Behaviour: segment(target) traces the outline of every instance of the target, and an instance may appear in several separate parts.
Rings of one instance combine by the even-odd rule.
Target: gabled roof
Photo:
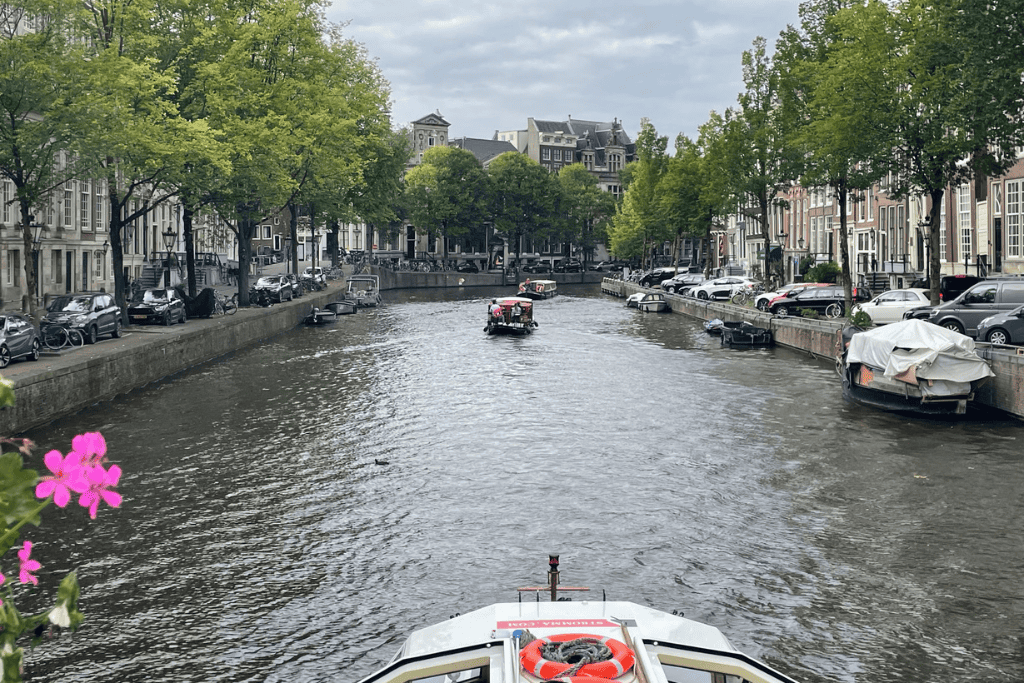
[[[453,146],[464,149],[471,152],[481,164],[486,167],[489,162],[496,157],[506,152],[517,152],[516,147],[507,141],[502,141],[464,137],[453,139],[450,141]]]
[[[451,124],[444,119],[440,112],[436,112],[427,115],[418,120],[411,122],[415,125],[421,125],[440,126],[449,127]]]
[[[629,151],[635,150],[634,144],[618,121],[608,122],[589,121],[570,118],[566,121],[555,121],[533,120],[534,124],[539,132],[550,134],[569,134],[577,137],[577,150],[589,149],[600,150],[609,146],[623,146]]]

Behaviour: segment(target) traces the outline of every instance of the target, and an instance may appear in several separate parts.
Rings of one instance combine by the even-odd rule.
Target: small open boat
[[[324,325],[332,323],[337,320],[337,313],[327,308],[322,309],[318,307],[314,306],[304,318],[303,323],[307,325],[316,326]]]
[[[355,303],[347,301],[337,301],[326,304],[325,308],[331,310],[338,316],[354,314],[358,311],[358,307]]]
[[[533,319],[533,300],[523,297],[505,297],[491,300],[488,309],[487,323],[484,330],[488,335],[503,334],[523,335],[532,333],[538,325]]]
[[[790,677],[735,649],[717,628],[643,605],[622,601],[588,600],[558,601],[558,591],[585,592],[588,588],[563,586],[559,584],[558,555],[549,556],[548,586],[519,588],[520,594],[534,592],[538,600],[494,604],[418,630],[410,634],[395,657],[381,670],[362,679],[361,683],[395,683],[413,681],[436,683],[538,683],[542,681],[567,681],[571,683],[796,683]],[[540,602],[540,592],[550,593],[551,602]]]
[[[723,323],[721,330],[721,346],[732,348],[766,348],[773,345],[773,335],[769,329],[758,327],[746,321],[740,321],[736,323]]]
[[[929,415],[964,415],[977,389],[994,374],[987,362],[976,354],[974,340],[967,336],[920,319],[910,319],[867,330],[848,326],[839,331],[840,349],[836,369],[841,377],[844,397],[862,404],[891,411]]]
[[[344,301],[354,304],[359,307],[375,307],[381,302],[379,276],[368,274],[361,274],[348,277],[346,293],[344,295]]]
[[[545,299],[553,297],[557,294],[557,282],[553,280],[532,280],[528,279],[519,284],[519,296],[526,297],[536,300]]]
[[[643,292],[641,297],[635,301],[635,306],[639,311],[660,313],[663,312],[671,312],[671,306],[663,293],[659,292]]]

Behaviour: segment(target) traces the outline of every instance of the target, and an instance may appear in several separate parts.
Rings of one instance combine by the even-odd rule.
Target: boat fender
[[[522,649],[520,655],[521,664],[526,671],[537,677],[549,680],[569,671],[570,677],[616,678],[622,675],[633,666],[635,659],[634,651],[620,641],[607,637],[601,637],[589,634],[560,634],[536,639]],[[583,660],[575,651],[581,651],[589,663],[580,664]],[[555,659],[545,659],[545,649],[549,650],[549,655]],[[570,656],[577,661],[577,665],[568,663]]]

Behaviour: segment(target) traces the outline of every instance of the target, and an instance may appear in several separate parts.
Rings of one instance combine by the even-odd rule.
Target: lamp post
[[[29,225],[32,231],[32,243],[33,247],[32,252],[35,284],[35,291],[30,294],[35,297],[41,296],[41,280],[39,264],[39,257],[41,250],[42,232],[44,225],[36,222],[34,215],[29,215]]]
[[[165,231],[161,233],[164,245],[167,252],[165,259],[165,287],[168,288],[171,286],[171,275],[170,271],[171,261],[171,251],[175,243],[177,236],[176,231],[172,228],[168,227]]]

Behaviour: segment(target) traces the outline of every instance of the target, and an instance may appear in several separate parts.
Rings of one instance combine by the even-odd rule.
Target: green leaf
[[[28,522],[38,526],[41,519],[36,511],[39,505],[33,491],[38,480],[37,471],[24,469],[21,455],[17,453],[5,453],[0,456],[0,512],[7,527],[27,519]],[[14,544],[15,537],[0,545],[0,556]]]
[[[0,377],[0,408],[5,407],[13,407],[15,403],[14,386],[12,381]]]

